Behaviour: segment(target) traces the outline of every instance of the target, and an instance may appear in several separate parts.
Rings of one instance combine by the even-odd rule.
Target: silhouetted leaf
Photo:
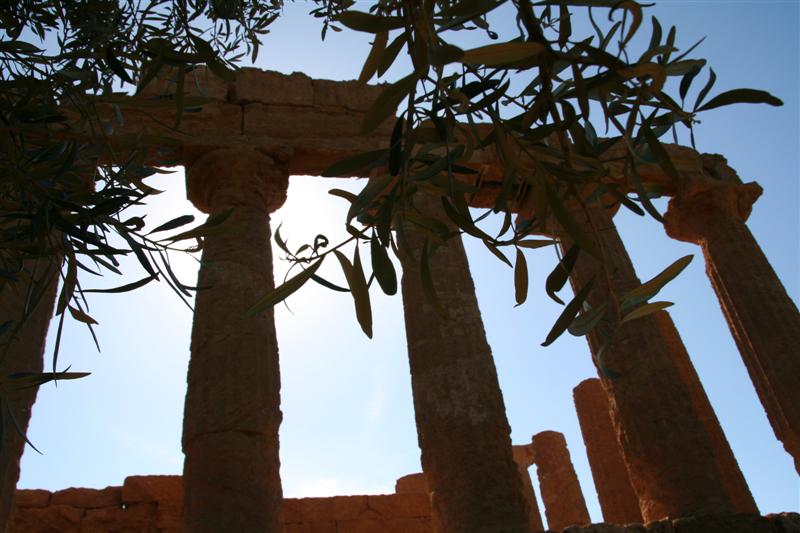
[[[515,299],[518,305],[524,303],[527,298],[529,282],[527,262],[523,252],[518,247],[516,250],[516,260],[514,270],[515,292]]]
[[[352,204],[357,198],[356,194],[349,191],[338,189],[332,189],[327,192],[331,195],[336,196],[343,198],[347,200]]]
[[[353,30],[371,33],[379,33],[403,27],[406,23],[402,17],[394,16],[387,16],[375,15],[358,11],[352,10],[341,13],[336,20],[345,26]]]
[[[546,49],[542,44],[533,42],[507,42],[488,45],[472,49],[465,52],[460,61],[465,64],[472,65],[498,66],[519,61],[530,58],[541,53]]]
[[[580,251],[579,246],[573,245],[567,252],[549,275],[546,280],[545,286],[548,296],[555,301],[563,305],[565,303],[555,294],[564,287],[574,266]]]
[[[368,289],[360,259],[358,246],[356,247],[353,264],[339,251],[334,249],[334,253],[339,261],[344,274],[350,288],[354,303],[357,320],[365,334],[372,339],[372,315]]]
[[[377,235],[373,235],[370,244],[371,257],[373,272],[378,282],[385,294],[390,295],[396,294],[397,290],[397,275],[393,264],[385,247],[381,245]]]
[[[134,290],[143,286],[157,278],[151,275],[132,283],[123,285],[118,287],[107,289],[85,289],[81,291],[84,293],[120,293],[127,292]]]
[[[699,93],[694,105],[694,109],[697,110],[702,103],[705,97],[713,86],[716,80],[716,75],[712,67],[709,70],[709,78],[706,84],[703,88]]]
[[[249,309],[243,314],[242,318],[247,318],[257,314],[267,309],[284,300],[300,288],[314,275],[321,265],[325,257],[318,260],[299,274],[291,278],[281,285],[275,288],[260,299]]]
[[[373,42],[358,79],[360,83],[367,83],[377,71],[380,61],[384,53],[388,39],[388,32],[382,31],[376,34]]]
[[[386,87],[380,95],[375,100],[370,108],[366,113],[363,119],[361,127],[361,134],[368,134],[374,131],[385,119],[394,114],[400,102],[414,89],[417,80],[416,75],[413,73]]]
[[[84,323],[89,324],[97,324],[98,322],[86,313],[79,309],[70,305],[68,308],[72,316],[77,320]]]
[[[674,262],[655,277],[623,295],[620,301],[621,305],[621,310],[625,311],[655,296],[667,283],[673,279],[691,263],[693,256],[688,255],[679,259]]]
[[[63,371],[61,372],[23,372],[11,374],[0,379],[3,384],[12,389],[24,389],[38,386],[51,381],[79,379],[91,375],[89,372],[73,372]]]
[[[385,149],[380,149],[354,155],[341,160],[327,167],[321,174],[322,177],[348,177],[361,176],[360,172],[383,163],[385,161],[389,151]]]
[[[572,301],[567,304],[543,343],[542,346],[548,346],[558,338],[568,327],[574,321],[577,314],[581,308],[592,287],[595,279],[593,277],[575,296]]]
[[[523,248],[534,249],[556,244],[559,242],[555,240],[523,240],[515,243],[518,246]]]
[[[640,318],[672,306],[673,302],[659,301],[657,302],[651,302],[636,308],[624,316],[620,322],[623,323]]]
[[[667,151],[662,145],[653,132],[647,124],[643,124],[641,128],[650,150],[658,161],[661,167],[672,181],[676,184],[682,183],[681,177],[673,163]]]
[[[608,303],[603,303],[603,304],[595,308],[590,309],[582,313],[575,318],[568,328],[569,333],[575,336],[583,336],[591,332],[604,316],[607,308]]]
[[[224,231],[223,225],[229,218],[235,209],[233,207],[209,216],[206,222],[194,228],[182,233],[163,239],[161,240],[175,242],[188,239],[202,237],[207,235],[214,234]]]
[[[391,66],[395,60],[398,54],[405,44],[407,40],[407,35],[404,33],[400,33],[386,49],[379,63],[377,71],[378,77],[382,77],[384,74]]]
[[[696,109],[697,112],[704,111],[728,105],[740,103],[749,103],[758,104],[765,103],[774,106],[782,106],[784,102],[765,91],[752,89],[734,89],[720,94],[713,98],[707,103]]]
[[[166,231],[175,229],[189,223],[193,222],[196,218],[192,215],[183,215],[167,222],[157,227],[150,232],[150,234],[162,231]]]
[[[324,278],[315,274],[311,276],[312,280],[325,287],[332,290],[339,292],[350,292],[349,288],[345,288],[330,282]]]

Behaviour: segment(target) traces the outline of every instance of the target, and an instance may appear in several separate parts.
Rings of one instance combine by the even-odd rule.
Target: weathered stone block
[[[411,493],[407,494],[381,495],[373,495],[367,496],[367,507],[381,516],[385,518],[408,518],[429,517],[431,514],[430,496],[426,493]]]
[[[135,503],[126,505],[125,507],[87,510],[81,525],[80,533],[105,533],[111,531],[159,531],[156,525],[157,511],[157,503]]]
[[[15,498],[15,504],[17,508],[38,508],[47,506],[50,502],[51,492],[44,490],[30,490],[22,489],[16,491]]]
[[[301,73],[295,73],[288,75],[251,68],[242,68],[238,73],[232,88],[232,101],[243,103],[259,102],[265,104],[272,104],[296,106],[314,106],[314,89],[311,78]]]
[[[362,514],[368,510],[367,503],[367,496],[360,495],[356,496],[340,496],[325,498],[305,498],[297,501],[300,503],[304,521],[345,520],[351,520],[358,519]]]
[[[121,504],[121,487],[108,487],[104,489],[70,488],[53,493],[50,501],[51,505],[68,505],[74,507],[88,509],[94,509],[108,507],[119,507]]]
[[[758,515],[738,514],[733,514],[729,515],[715,515],[688,517],[673,520],[673,526],[675,533],[709,533],[713,532],[738,533],[772,533],[775,531],[768,519]]]
[[[32,533],[36,532],[45,533],[77,533],[84,513],[82,509],[62,505],[52,506],[41,508],[25,508],[17,509],[10,531]]]
[[[796,513],[781,513],[779,514],[771,514],[766,516],[774,526],[776,531],[780,533],[800,533],[800,514]]]
[[[184,75],[184,95],[193,96],[199,96],[221,101],[226,101],[230,83],[218,77],[202,66]],[[177,86],[177,68],[163,68],[156,77],[140,91],[140,95],[149,97],[171,95],[176,94]]]
[[[285,524],[300,523],[304,521],[304,505],[301,499],[289,498],[284,498],[281,510],[281,522]]]
[[[337,533],[431,533],[432,529],[429,521],[413,518],[400,518],[398,519],[372,519],[340,521],[337,522]]]
[[[376,98],[386,86],[369,86],[353,81],[343,81],[313,80],[314,98],[313,104],[322,108],[343,108],[356,111],[365,111],[369,109]]]
[[[285,524],[283,526],[282,533],[337,533],[337,522],[329,520],[325,521],[314,521],[301,523]]]
[[[181,476],[168,476],[131,476],[126,478],[123,485],[121,493],[122,502],[126,503],[147,502],[176,501],[180,502],[183,498],[183,482]]]
[[[671,520],[667,519],[663,520],[650,522],[645,524],[645,529],[647,533],[674,533],[674,528]]]
[[[179,530],[181,526],[181,517],[182,501],[164,500],[158,502],[156,518],[156,525],[159,530]]]
[[[429,490],[427,482],[423,473],[414,473],[416,474],[411,474],[398,478],[396,482],[395,491],[397,494],[420,493],[428,494]]]

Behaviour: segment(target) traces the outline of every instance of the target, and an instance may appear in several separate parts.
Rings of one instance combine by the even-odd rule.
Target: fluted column
[[[258,297],[274,288],[270,242],[269,214],[284,203],[288,181],[285,163],[277,154],[270,155],[251,149],[219,149],[207,153],[188,166],[187,189],[190,200],[201,210],[213,216],[233,209],[222,230],[205,236],[195,309],[182,442],[185,455],[184,474],[185,490],[183,523],[186,531],[191,533],[230,531],[280,533],[279,517],[282,495],[279,473],[278,431],[281,420],[279,362],[273,312],[271,308],[251,318],[241,318]]]
[[[597,494],[605,522],[616,524],[639,523],[643,521],[639,507],[639,501],[632,487],[625,462],[611,422],[608,398],[599,379],[586,379],[573,389],[573,395],[580,426]]]
[[[665,229],[672,238],[701,245],[706,264],[706,270],[748,371],[775,433],[788,453],[793,457],[796,469],[800,474],[800,388],[798,384],[800,369],[800,313],[745,223],[755,202],[763,190],[755,183],[743,184],[698,180],[671,200],[665,218]]]
[[[11,320],[7,331],[0,336],[0,377],[22,372],[42,372],[44,351],[48,326],[53,313],[58,283],[58,267],[44,259],[23,261],[19,282],[7,282],[0,289],[0,326]],[[4,417],[2,440],[0,451],[0,531],[5,531],[13,508],[15,488],[20,474],[20,461],[25,445],[25,439],[17,432],[5,411],[9,406],[3,404],[0,416]],[[3,400],[8,401],[21,430],[27,432],[33,406],[39,387],[32,387],[19,390],[5,390]],[[33,279],[33,292],[28,293],[29,285],[27,279]],[[20,329],[15,328],[22,322]]]
[[[441,533],[489,533],[526,531],[528,526],[528,507],[512,453],[509,426],[490,348],[487,342],[471,276],[461,239],[456,235],[430,253],[430,268],[434,287],[447,316],[442,318],[426,300],[420,273],[420,259],[426,237],[425,231],[407,220],[400,235],[403,257],[402,291],[416,421],[423,468],[430,486],[434,531]],[[447,223],[438,197],[416,194],[414,203],[426,214]]]
[[[529,528],[530,532],[536,532],[543,531],[544,528],[530,475],[529,469],[534,463],[533,456],[533,452],[530,444],[526,445],[514,445],[512,449],[515,462],[516,462],[520,478],[522,478],[523,490],[526,500],[530,503],[529,518]]]
[[[756,504],[737,506],[735,502],[752,502],[749,490],[683,346],[666,338],[663,332],[665,318],[654,314],[623,324],[615,340],[603,354],[604,366],[620,375],[613,379],[601,371],[600,376],[609,399],[613,424],[624,455],[631,482],[638,497],[643,518],[647,521],[695,515],[734,512],[754,512]],[[597,260],[585,252],[580,255],[571,276],[572,287],[581,287],[594,277],[595,285],[587,300],[594,308],[610,300],[609,289],[618,297],[641,284],[608,210],[589,202],[587,212],[576,208],[571,213],[586,233],[597,234],[604,252],[605,271]],[[588,338],[595,359],[605,341],[594,331]],[[562,245],[568,245],[566,236]]]
[[[576,473],[572,464],[564,435],[554,431],[544,431],[533,436],[531,447],[539,481],[539,485],[547,519],[548,529],[559,531],[570,526],[584,526],[590,523],[589,515]]]

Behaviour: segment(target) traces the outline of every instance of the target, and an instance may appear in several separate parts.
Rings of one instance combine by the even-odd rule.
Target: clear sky
[[[281,473],[286,497],[392,492],[396,478],[420,470],[405,342],[401,300],[372,291],[375,325],[374,340],[367,339],[358,328],[349,296],[309,285],[276,310],[282,377]],[[67,322],[59,362],[94,374],[83,380],[41,388],[28,435],[45,454],[25,450],[20,487],[56,490],[70,486],[101,487],[120,484],[127,475],[181,473],[180,433],[192,313],[162,284],[153,284],[127,295],[93,295],[90,313],[99,321],[100,355],[82,325]],[[707,112],[696,132],[699,150],[724,154],[745,181],[758,181],[766,191],[754,208],[749,225],[793,299],[798,302],[800,260],[798,95],[800,8],[796,1],[663,1],[646,13],[657,15],[663,26],[678,25],[678,46],[684,49],[706,34],[708,38],[693,55],[707,58],[719,76],[712,94],[739,87],[766,89],[786,102],[783,108],[741,105]],[[615,219],[641,279],[649,278],[681,255],[695,253],[695,261],[663,294],[677,305],[670,310],[762,513],[800,510],[800,481],[790,460],[772,433],[704,272],[698,247],[669,240],[657,222],[623,212]],[[566,336],[547,349],[539,346],[560,310],[545,296],[542,283],[556,260],[550,251],[528,254],[532,287],[527,304],[514,309],[513,274],[478,243],[465,242],[490,344],[493,350],[515,444],[529,442],[532,434],[546,429],[565,433],[593,521],[602,520],[572,401],[572,387],[595,374],[585,339]],[[366,53],[367,36],[330,33],[324,45],[319,42],[319,26],[305,15],[310,4],[299,2],[288,6],[267,37],[257,66],[284,72],[302,71],[316,78],[349,79],[357,77]],[[361,188],[357,181],[292,176],[287,204],[272,216],[273,231],[282,222],[282,234],[297,246],[323,231],[333,240],[343,234],[344,201],[325,194],[330,187]],[[166,192],[153,198],[147,210],[151,226],[194,210],[185,199],[182,169],[148,182]],[[197,263],[184,257],[177,268],[187,282],[195,280]],[[575,35],[590,35],[589,27],[575,19]],[[276,259],[276,280],[282,279],[288,264]],[[126,279],[99,279],[95,286],[120,285]],[[400,67],[389,72],[389,80],[405,74]],[[649,39],[648,14],[640,38]],[[703,84],[706,70],[694,84]]]

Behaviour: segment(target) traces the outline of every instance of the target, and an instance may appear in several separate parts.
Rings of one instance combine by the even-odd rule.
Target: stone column
[[[600,376],[609,399],[613,424],[624,455],[632,485],[639,498],[640,508],[645,521],[705,514],[754,511],[755,505],[738,507],[734,502],[752,500],[739,468],[684,349],[666,338],[662,330],[664,318],[655,314],[624,324],[614,343],[603,354],[604,366],[620,375],[613,380],[601,371]],[[610,300],[609,289],[619,296],[641,284],[607,209],[590,202],[586,210],[573,209],[572,214],[584,231],[593,235],[595,229],[604,251],[605,271],[599,261],[586,253],[581,254],[571,275],[572,287],[581,287],[595,276],[595,286],[587,300],[594,307]],[[595,360],[604,341],[595,330],[588,338]],[[561,246],[568,245],[566,236]]]
[[[514,445],[512,449],[515,462],[516,462],[520,478],[522,479],[523,490],[526,500],[530,503],[529,520],[529,531],[534,532],[544,531],[544,528],[530,475],[529,468],[534,464],[533,453],[531,445]]]
[[[6,282],[0,289],[0,325],[12,320],[7,331],[0,336],[0,376],[23,372],[42,372],[47,330],[53,313],[58,283],[58,265],[48,263],[47,259],[23,261],[19,282]],[[15,429],[7,413],[6,401],[10,402],[10,407],[22,431],[27,432],[33,404],[36,398],[38,386],[19,390],[4,390],[3,404],[0,408],[0,414],[3,418],[2,448],[0,452],[0,531],[6,531],[14,503],[15,488],[20,474],[20,462],[25,446],[25,440]],[[29,299],[27,276],[31,276],[35,282]],[[23,325],[16,331],[17,324]]]
[[[595,486],[605,522],[617,524],[642,523],[642,516],[639,507],[639,501],[631,485],[626,465],[610,418],[608,397],[602,387],[600,379],[586,379],[573,389],[573,395],[579,422]]]
[[[755,183],[741,184],[709,180],[696,180],[689,188],[671,200],[665,218],[665,229],[672,238],[701,245],[706,264],[706,270],[748,371],[775,433],[788,453],[793,457],[796,469],[800,474],[800,388],[797,383],[800,372],[800,314],[745,223],[762,189]]]
[[[437,533],[487,533],[528,531],[528,507],[512,453],[509,426],[490,348],[487,342],[465,253],[460,237],[455,235],[431,252],[429,265],[436,293],[447,315],[441,317],[429,303],[425,295],[420,274],[420,259],[426,236],[425,231],[407,220],[399,236],[403,254],[402,291],[415,412],[422,463],[431,491],[433,526]],[[438,196],[415,195],[415,204],[424,213],[447,223]]]
[[[533,436],[531,445],[535,464],[549,529],[559,531],[570,526],[584,526],[590,524],[590,519],[580,485],[569,455],[564,435],[554,431],[544,431]]]
[[[288,179],[285,162],[280,157],[251,149],[218,149],[206,153],[189,166],[187,174],[188,198],[201,210],[213,216],[233,209],[222,230],[205,237],[196,300],[183,428],[184,474],[185,489],[183,519],[185,530],[191,533],[229,531],[280,533],[279,517],[282,495],[279,473],[278,431],[281,420],[278,349],[272,308],[245,320],[241,315],[274,286],[270,242],[269,213],[280,207],[286,198]]]

